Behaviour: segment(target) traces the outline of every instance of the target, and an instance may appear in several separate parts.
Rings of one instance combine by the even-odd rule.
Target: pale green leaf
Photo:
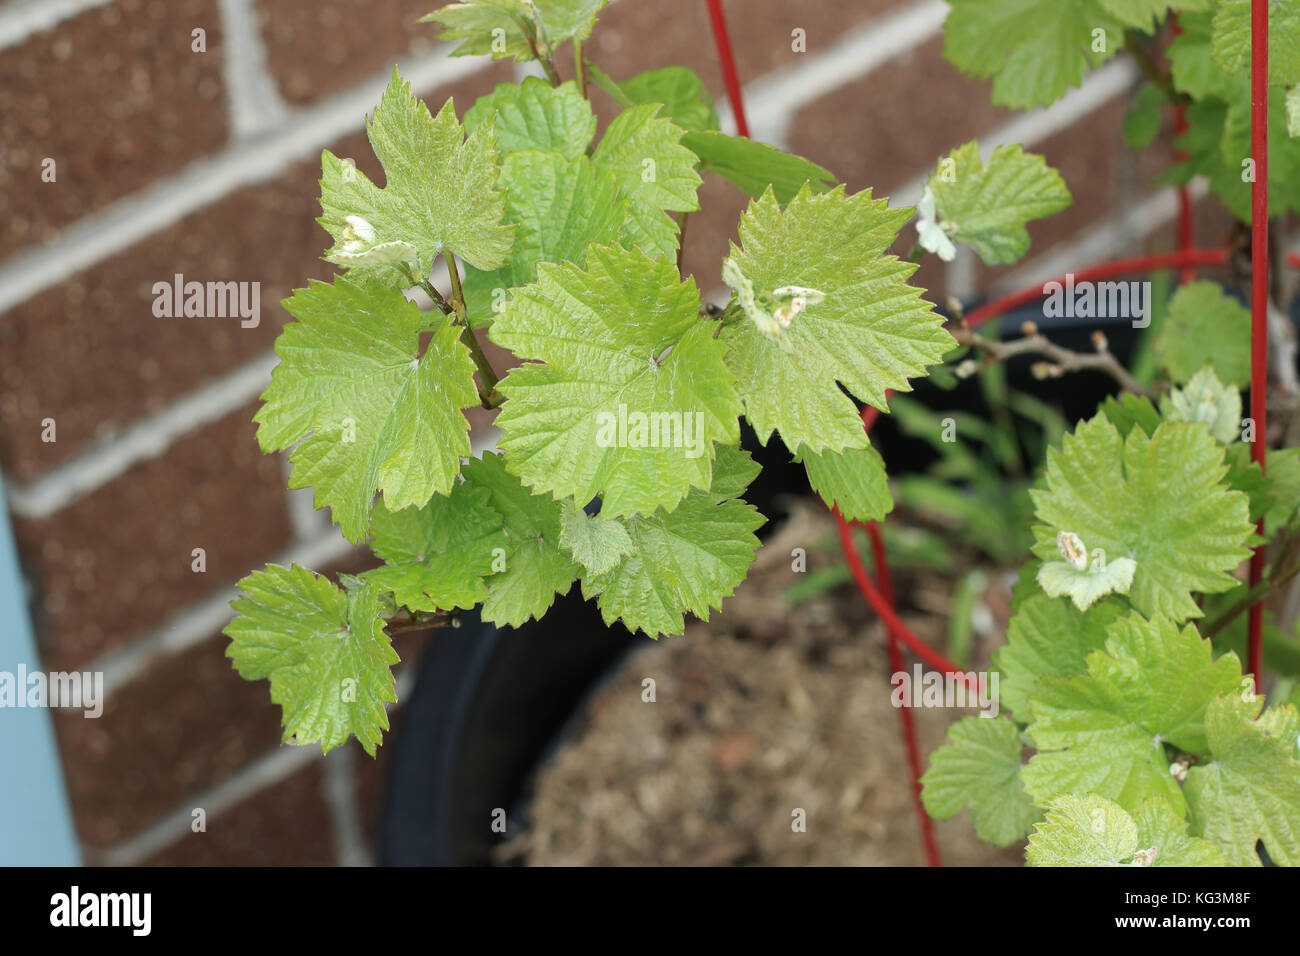
[[[560,546],[561,520],[564,506],[548,495],[534,494],[508,471],[504,456],[487,452],[481,459],[472,460],[463,468],[467,484],[487,491],[491,508],[503,518],[505,537],[504,567],[494,560],[491,569],[494,573],[486,579],[487,592],[482,611],[483,619],[499,625],[519,626],[530,618],[540,619],[553,602],[556,595],[565,595],[578,575],[578,569]]]
[[[608,171],[595,169],[586,155],[568,161],[558,153],[529,150],[508,154],[503,164],[502,183],[508,190],[507,218],[518,226],[511,256],[503,266],[490,272],[467,268],[463,285],[469,319],[474,328],[481,327],[503,310],[512,290],[536,280],[538,262],[570,262],[583,266],[590,243],[614,243],[622,228],[628,205],[627,200],[620,198],[617,183]]]
[[[923,803],[928,813],[938,819],[949,819],[964,809],[970,808],[972,824],[981,838],[1001,846],[1008,846],[1024,837],[1040,815],[1028,797],[1020,780],[1022,742],[1017,725],[1004,717],[987,718],[969,715],[947,729],[947,742],[931,755],[929,768],[921,778]]]
[[[602,518],[598,515],[590,515],[575,507],[569,507],[563,515],[559,542],[590,575],[598,575],[607,572],[634,551],[632,540],[624,524],[618,520]]]
[[[723,330],[728,365],[735,373],[747,418],[764,444],[776,429],[788,447],[818,453],[868,447],[856,404],[837,385],[877,407],[886,410],[886,390],[910,391],[909,378],[922,376],[953,347],[953,341],[919,291],[907,282],[917,267],[884,254],[910,215],[910,210],[890,210],[885,200],[872,200],[869,190],[847,196],[842,186],[818,196],[806,185],[783,211],[772,191],[750,204],[738,225],[742,249],[732,246],[730,258],[757,295],[770,301],[790,286],[816,290],[822,298],[796,315],[785,333],[788,348],[749,321],[738,321]]]
[[[723,362],[723,343],[713,338],[714,325],[699,316],[699,297],[693,280],[682,281],[671,259],[648,260],[642,252],[593,245],[584,270],[570,264],[538,264],[538,282],[519,289],[491,328],[492,341],[538,363],[515,367],[497,388],[508,398],[496,420],[511,470],[533,489],[585,503],[600,495],[605,516],[648,513],[661,505],[670,509],[693,488],[709,488],[714,444],[738,443],[740,405],[733,376]]]
[[[1098,66],[1121,50],[1124,43],[1124,24],[1109,13],[1097,0],[949,0],[950,10],[944,29],[944,56],[962,71],[979,77],[993,79],[992,103],[1017,109],[1049,104],[1063,97],[1070,87],[1080,85],[1087,66]]]
[[[254,420],[259,423],[257,438],[265,453],[293,446],[290,488],[314,486],[317,506],[329,506],[344,535],[354,543],[363,539],[374,495],[381,490],[391,508],[423,505],[433,494],[450,492],[459,470],[459,456],[469,455],[468,424],[460,409],[478,403],[473,363],[456,330],[440,312],[426,314],[396,291],[373,282],[363,287],[338,277],[332,285],[314,281],[283,304],[298,321],[286,326],[274,345],[280,358]],[[432,333],[421,355],[421,333]]]
[[[1235,387],[1222,385],[1212,367],[1204,367],[1195,374],[1183,388],[1176,388],[1160,398],[1160,411],[1167,421],[1205,424],[1213,438],[1225,444],[1233,442],[1240,434],[1242,407],[1241,393]]]
[[[956,149],[939,164],[929,181],[940,219],[953,225],[952,235],[955,240],[970,245],[988,265],[1014,263],[1029,250],[1030,237],[1024,226],[1028,222],[1060,211],[1071,205],[1072,197],[1061,176],[1038,155],[1024,152],[1019,144],[1001,145],[993,151],[987,164],[982,163],[978,143],[973,141]]]
[[[807,182],[815,192],[825,192],[834,180],[834,173],[802,157],[782,151],[765,143],[743,137],[729,135],[716,131],[691,131],[681,141],[698,156],[702,169],[713,173],[728,181],[754,199],[759,199],[770,185],[781,205],[788,203]]]
[[[1096,794],[1077,796],[1066,794],[1048,804],[1046,818],[1036,825],[1026,848],[1026,859],[1029,866],[1111,867],[1129,864],[1138,848],[1138,828],[1131,816],[1120,806]]]
[[[592,158],[596,167],[612,173],[630,204],[624,230],[625,244],[632,245],[654,257],[675,255],[678,241],[678,224],[667,212],[686,212],[699,210],[697,191],[702,182],[695,169],[696,155],[680,142],[685,131],[666,118],[657,116],[658,103],[635,106],[622,112],[608,126]]]
[[[444,28],[438,39],[460,43],[451,56],[490,55],[496,59],[511,57],[519,61],[535,59],[520,20],[531,24],[535,33],[539,49],[544,54],[553,53],[558,44],[570,39],[585,40],[590,36],[596,16],[609,0],[473,0],[469,2],[449,4],[421,18],[420,22],[440,22]]]
[[[1240,662],[1230,653],[1215,660],[1210,642],[1202,639],[1191,624],[1180,630],[1174,622],[1159,616],[1149,621],[1135,614],[1115,620],[1108,628],[1105,649],[1087,655],[1087,673],[1070,677],[1042,677],[1029,701],[1033,721],[1027,731],[1039,750],[1021,774],[1028,792],[1040,806],[1064,793],[1096,793],[1133,810],[1151,796],[1161,796],[1181,811],[1183,799],[1162,745],[1165,741],[1190,752],[1205,750],[1205,710],[1219,693],[1235,691],[1241,680]]]
[[[622,519],[635,550],[606,573],[582,576],[583,597],[597,596],[602,617],[609,625],[620,619],[629,630],[640,630],[652,637],[683,633],[687,612],[705,621],[744,578],[760,543],[753,533],[765,521],[755,508],[734,497],[723,497],[741,491],[759,471],[746,454],[730,446],[718,449],[713,490],[693,490],[671,513],[660,509],[649,515]]]
[[[1137,564],[1127,557],[1093,561],[1083,570],[1068,562],[1052,561],[1044,563],[1038,572],[1037,579],[1046,595],[1053,597],[1069,597],[1079,611],[1085,611],[1099,599],[1111,593],[1126,595],[1130,590]]]
[[[502,528],[502,516],[491,507],[487,491],[461,483],[448,495],[436,495],[423,507],[390,511],[383,500],[376,508],[373,521],[371,548],[386,564],[365,573],[365,579],[392,593],[397,603],[415,611],[470,609],[488,595],[484,579],[493,569],[494,558],[503,553],[506,543]]]
[[[1084,673],[1088,654],[1103,647],[1106,637],[1106,628],[1119,616],[1120,608],[1116,602],[1105,602],[1082,613],[1067,600],[1049,597],[1036,590],[1018,604],[1007,627],[1006,644],[993,654],[993,662],[1000,673],[999,686],[1002,708],[1011,710],[1022,724],[1029,722],[1029,698],[1040,679],[1047,676],[1066,677]]]
[[[326,150],[322,155],[321,216],[318,221],[337,242],[324,258],[349,267],[353,278],[374,278],[398,289],[412,285],[393,262],[359,262],[349,259],[357,249],[357,219],[374,235],[361,246],[402,242],[414,247],[416,255],[415,273],[426,275],[436,257],[446,249],[477,268],[492,269],[501,264],[510,251],[512,228],[504,222],[504,194],[497,188],[498,170],[491,126],[481,126],[465,138],[450,99],[434,118],[396,71],[366,131],[385,172],[386,187],[380,189],[352,164]]]
[[[843,452],[828,451],[818,454],[802,449],[797,459],[805,466],[811,486],[828,506],[834,508],[848,521],[879,521],[893,509],[894,502],[889,490],[884,461],[875,449],[870,447],[862,449],[848,449]]]
[[[1191,593],[1219,593],[1237,585],[1230,572],[1250,554],[1244,546],[1251,534],[1247,495],[1227,489],[1222,480],[1227,472],[1223,450],[1201,426],[1162,422],[1151,436],[1136,428],[1125,439],[1101,413],[1064,438],[1061,450],[1049,449],[1045,488],[1031,489],[1037,516],[1035,555],[1048,562],[1059,557],[1057,537],[1062,533],[1077,535],[1089,557],[1109,563],[1126,556],[1137,563],[1127,600],[1144,615],[1162,614],[1178,620],[1203,616]]]
[[[270,679],[272,701],[282,707],[283,740],[301,745],[319,740],[323,753],[343,743],[353,734],[372,757],[389,723],[383,703],[397,701],[391,666],[398,662],[379,615],[379,588],[365,584],[346,593],[328,580],[295,564],[290,568],[273,565],[245,577],[236,586],[243,595],[231,603],[236,616],[223,630],[232,641],[226,652],[239,674],[247,680]]]
[[[521,84],[499,83],[491,94],[479,98],[465,114],[464,125],[470,134],[485,125],[494,125],[497,149],[503,154],[524,150],[555,151],[572,160],[584,155],[594,136],[597,121],[587,100],[580,94],[574,81],[568,81],[555,88],[538,77],[525,77]],[[509,183],[501,183],[509,190]]]
[[[1289,705],[1258,717],[1264,700],[1244,691],[1219,697],[1208,709],[1206,724],[1211,760],[1189,768],[1185,788],[1193,833],[1221,847],[1231,866],[1259,866],[1256,842],[1261,840],[1271,859],[1281,866],[1300,866],[1300,768],[1294,736],[1297,716]]]
[[[1219,380],[1229,385],[1244,388],[1250,381],[1250,313],[1239,301],[1226,294],[1218,283],[1200,279],[1180,287],[1169,302],[1168,312],[1154,343],[1155,354],[1175,383],[1189,382],[1196,373],[1206,366],[1212,366]]]

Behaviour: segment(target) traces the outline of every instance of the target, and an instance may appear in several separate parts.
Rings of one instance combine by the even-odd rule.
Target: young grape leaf
[[[468,424],[460,409],[478,403],[470,355],[445,315],[422,312],[399,292],[372,282],[362,287],[339,277],[331,285],[314,280],[282,303],[298,321],[286,326],[274,345],[280,358],[256,416],[258,441],[265,453],[292,447],[290,488],[315,486],[316,507],[329,506],[345,537],[356,543],[364,537],[374,495],[381,490],[391,509],[423,505],[433,494],[450,492],[459,470],[459,456],[469,455]],[[432,333],[424,353],[420,354],[420,333]]]
[[[1138,831],[1135,822],[1122,807],[1096,794],[1078,796],[1066,794],[1049,803],[1045,819],[1035,826],[1026,848],[1026,859],[1029,866],[1078,866],[1099,867],[1119,866],[1130,862],[1138,848]]]
[[[272,701],[282,707],[283,741],[300,744],[319,741],[325,753],[354,735],[372,757],[389,723],[382,703],[397,701],[391,666],[399,662],[380,619],[379,587],[364,584],[345,592],[325,578],[295,564],[289,568],[273,565],[249,575],[236,584],[242,595],[230,604],[237,615],[223,630],[232,642],[225,652],[244,680],[270,679]]]
[[[508,398],[495,423],[505,432],[500,443],[510,466],[530,488],[584,503],[603,496],[602,514],[612,516],[651,512],[659,505],[671,510],[691,487],[709,488],[714,443],[738,443],[740,405],[732,375],[723,362],[724,345],[713,338],[713,324],[699,317],[699,297],[693,279],[682,282],[672,259],[649,260],[643,253],[614,246],[591,246],[585,270],[571,264],[539,263],[537,282],[517,290],[490,330],[492,340],[523,358],[539,360],[513,369],[497,388]]]
[[[471,460],[463,469],[467,484],[488,491],[490,505],[504,520],[506,550],[504,571],[494,565],[495,573],[486,579],[487,592],[482,611],[483,619],[499,625],[519,626],[532,616],[540,620],[557,595],[565,595],[578,575],[578,568],[560,546],[561,520],[564,506],[549,496],[534,494],[520,483],[518,478],[508,473],[504,456],[487,452],[481,459]]]
[[[1219,693],[1235,692],[1241,681],[1240,663],[1232,653],[1214,660],[1211,645],[1189,624],[1180,631],[1174,622],[1162,616],[1147,620],[1133,613],[1110,624],[1104,651],[1095,651],[1087,656],[1087,673],[1066,678],[1043,676],[1029,700],[1032,722],[1027,731],[1039,750],[1021,774],[1028,792],[1040,806],[1063,793],[1095,793],[1113,800],[1134,811],[1147,797],[1162,796],[1181,811],[1184,801],[1161,744],[1165,740],[1190,753],[1205,750],[1205,710]]]
[[[1038,572],[1037,579],[1045,594],[1052,597],[1068,596],[1078,610],[1085,611],[1099,599],[1113,593],[1124,595],[1129,594],[1137,564],[1128,557],[1118,557],[1108,560],[1096,560],[1085,568],[1080,568],[1070,562],[1054,561],[1044,563]]]
[[[592,158],[596,168],[611,171],[630,203],[623,234],[628,243],[654,257],[675,255],[678,241],[678,225],[667,211],[686,212],[699,210],[697,191],[702,182],[695,168],[695,154],[680,142],[685,131],[666,118],[657,116],[658,103],[632,107],[619,114],[608,126]]]
[[[1064,795],[1050,805],[1046,819],[1033,831],[1027,849],[1027,862],[1031,866],[1226,866],[1222,852],[1207,841],[1187,835],[1188,822],[1166,801],[1155,797],[1144,801],[1132,817],[1117,804],[1093,794],[1080,796]]]
[[[604,574],[635,551],[632,540],[624,524],[618,520],[601,518],[597,515],[589,515],[576,507],[570,506],[565,510],[562,520],[559,540],[561,544],[586,571],[590,575]]]
[[[491,507],[488,492],[460,482],[449,495],[436,495],[423,507],[390,511],[383,500],[376,509],[372,523],[372,549],[386,564],[363,574],[364,579],[392,593],[397,603],[415,611],[469,609],[488,596],[484,578],[494,570],[494,561],[505,552],[506,541],[502,528],[502,516]]]
[[[610,172],[596,169],[585,155],[569,161],[558,153],[527,150],[508,154],[503,164],[502,183],[508,190],[507,218],[518,225],[511,257],[500,268],[490,271],[467,268],[463,285],[469,322],[476,328],[486,324],[504,309],[508,292],[537,279],[537,262],[569,262],[585,265],[587,247],[592,243],[614,243],[622,228],[628,207],[628,201],[619,197],[619,188]]]
[[[779,204],[787,204],[807,182],[815,193],[827,192],[836,177],[830,171],[800,156],[788,153],[762,142],[715,131],[692,131],[683,136],[682,143],[697,155],[702,169],[720,176],[754,199],[759,199],[770,185]]]
[[[1222,385],[1211,367],[1204,367],[1182,388],[1176,388],[1160,398],[1160,410],[1166,421],[1204,424],[1215,439],[1225,444],[1235,441],[1240,434],[1242,407],[1241,394],[1236,387]]]
[[[929,768],[921,778],[923,803],[928,813],[937,819],[949,819],[964,809],[970,808],[972,824],[981,838],[1000,846],[1008,846],[1024,837],[1041,815],[1030,800],[1020,780],[1022,743],[1017,725],[1004,717],[987,718],[969,715],[947,729],[947,742],[932,754]]]
[[[436,256],[446,249],[481,270],[497,268],[510,252],[512,228],[504,222],[505,197],[497,187],[498,173],[491,125],[481,126],[465,138],[450,99],[434,118],[396,71],[367,129],[370,142],[385,171],[386,185],[381,190],[351,163],[326,150],[322,153],[321,206],[323,215],[317,220],[337,242],[324,258],[349,267],[353,280],[372,278],[398,289],[412,285],[395,262],[361,263],[347,257],[366,245],[402,242],[415,248],[415,273],[426,275]],[[358,244],[358,219],[372,238]]]
[[[732,244],[730,260],[756,293],[770,298],[794,287],[817,291],[822,300],[797,313],[784,333],[788,348],[747,320],[725,327],[721,337],[727,345],[727,363],[736,375],[747,418],[764,444],[776,429],[788,447],[819,454],[869,447],[856,404],[839,386],[885,411],[887,390],[910,391],[909,378],[924,375],[926,366],[939,363],[955,343],[918,289],[906,283],[917,267],[884,254],[910,215],[909,209],[889,210],[886,200],[873,200],[869,190],[848,196],[842,186],[818,196],[806,184],[783,210],[771,189],[747,207],[738,228],[743,251]]]
[[[1019,260],[1029,249],[1030,237],[1024,225],[1028,222],[1060,211],[1072,204],[1072,196],[1058,171],[1048,166],[1042,156],[1025,152],[1019,144],[1002,145],[995,149],[986,165],[982,163],[978,143],[972,141],[956,149],[940,162],[929,180],[939,217],[953,226],[952,237],[971,246],[987,265],[1008,264]]]
[[[1039,591],[1024,599],[1018,606],[1007,627],[1006,644],[994,653],[993,662],[1000,673],[999,688],[1002,708],[1011,710],[1020,722],[1027,723],[1030,719],[1029,698],[1042,676],[1066,677],[1085,673],[1087,655],[1104,646],[1107,628],[1119,616],[1120,606],[1115,602],[1106,602],[1082,612],[1065,600],[1048,597]]]
[[[555,151],[572,160],[584,155],[595,134],[596,119],[587,100],[579,93],[575,82],[571,80],[556,87],[537,77],[529,76],[520,83],[498,83],[492,93],[479,98],[465,114],[464,127],[471,134],[483,126],[494,126],[497,149],[503,154],[524,150]],[[510,191],[509,183],[501,183]]]
[[[1058,534],[1075,534],[1090,557],[1110,563],[1124,556],[1137,562],[1128,599],[1144,615],[1163,614],[1178,620],[1203,616],[1191,592],[1219,593],[1237,584],[1229,572],[1250,554],[1244,546],[1251,534],[1246,494],[1228,490],[1222,482],[1227,472],[1223,450],[1201,426],[1163,422],[1151,437],[1136,428],[1126,438],[1100,413],[1064,438],[1061,450],[1049,449],[1045,488],[1031,489],[1037,516],[1035,555],[1046,561],[1058,559]]]
[[[1252,38],[1252,0],[1219,0],[1212,20],[1214,57],[1223,70],[1230,75],[1247,70],[1251,64]],[[1270,0],[1268,27],[1268,61],[1269,83],[1273,86],[1289,86],[1300,81],[1300,6],[1293,2],[1278,2]]]
[[[985,79],[993,78],[992,103],[1016,109],[1027,109],[1040,104],[1047,105],[1061,98],[1071,86],[1079,86],[1087,66],[1099,66],[1123,48],[1124,24],[1095,0],[949,0],[950,10],[944,29],[944,56],[963,72]]]
[[[847,521],[879,521],[892,510],[894,503],[888,487],[888,478],[883,460],[875,448],[848,449],[843,452],[826,451],[818,455],[802,447],[797,458],[805,467],[811,485],[828,507],[836,508]]]
[[[1264,701],[1245,692],[1227,694],[1211,703],[1205,721],[1212,760],[1192,767],[1187,774],[1185,789],[1193,833],[1221,847],[1231,866],[1257,866],[1261,863],[1254,847],[1261,840],[1271,859],[1280,866],[1300,866],[1300,769],[1294,732],[1297,716],[1293,707],[1276,708],[1257,719]],[[1285,736],[1276,732],[1290,729]]]
[[[462,41],[451,56],[490,55],[495,59],[511,57],[520,62],[535,59],[525,28],[527,24],[535,34],[539,51],[548,56],[564,40],[575,39],[582,42],[590,36],[597,14],[609,0],[471,0],[471,2],[449,4],[421,18],[418,22],[440,22],[445,28],[438,39],[451,42]]]
[[[1146,397],[1139,396],[1131,392],[1122,392],[1117,396],[1108,396],[1098,409],[1117,429],[1122,437],[1126,438],[1134,428],[1138,428],[1149,437],[1154,434],[1162,419],[1159,412]]]
[[[1176,384],[1189,382],[1196,373],[1206,366],[1213,367],[1219,380],[1229,385],[1244,388],[1250,381],[1250,313],[1240,302],[1225,293],[1217,282],[1197,280],[1179,288],[1170,301],[1168,312],[1153,345],[1158,359]]]
[[[1208,9],[1215,0],[1099,0],[1103,8],[1109,13],[1127,25],[1143,31],[1149,34],[1154,33],[1156,28],[1171,6],[1176,8],[1182,13]]]
[[[1126,142],[1129,147],[1136,150],[1145,148],[1151,144],[1159,134],[1163,121],[1163,110],[1169,101],[1165,92],[1152,83],[1146,83],[1139,89],[1135,104],[1125,116],[1123,123],[1123,131]]]
[[[759,471],[747,454],[731,447],[719,447],[712,488],[706,492],[695,488],[670,513],[661,508],[650,515],[621,519],[635,550],[607,572],[582,575],[582,593],[587,600],[598,594],[598,606],[607,625],[621,619],[628,630],[640,630],[652,637],[681,634],[684,629],[684,615],[688,612],[705,621],[744,578],[760,543],[753,533],[765,520],[755,508],[735,497]]]
[[[687,131],[716,130],[720,127],[712,98],[697,74],[686,67],[674,66],[642,72],[626,80],[616,82],[592,63],[587,66],[594,81],[623,108],[646,104],[663,104],[662,115]]]

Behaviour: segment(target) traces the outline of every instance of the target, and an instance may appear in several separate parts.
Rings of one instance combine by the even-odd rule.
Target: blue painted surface
[[[0,707],[0,865],[79,865],[80,861],[49,709]],[[0,670],[17,676],[21,665],[29,673],[40,669],[7,510],[0,508]],[[4,501],[3,482],[0,478],[0,502]]]

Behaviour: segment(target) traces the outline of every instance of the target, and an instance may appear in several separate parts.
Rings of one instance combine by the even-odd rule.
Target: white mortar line
[[[272,131],[237,141],[217,156],[197,160],[180,173],[121,200],[71,226],[49,244],[15,255],[0,266],[0,313],[187,217],[239,188],[272,179],[294,163],[316,157],[321,148],[362,127],[362,118],[375,108],[392,74],[388,68],[367,80],[325,98],[318,104],[293,112]],[[485,57],[448,57],[449,45],[440,45],[427,54],[398,61],[399,72],[421,96],[487,68],[494,62]]]
[[[96,862],[112,866],[129,866],[139,863],[183,838],[191,832],[192,810],[199,807],[204,808],[208,825],[216,817],[260,792],[288,779],[321,757],[318,747],[311,745],[281,746],[267,752],[216,785],[195,795],[145,830],[96,854]],[[396,679],[398,703],[387,706],[391,715],[408,696],[414,684],[413,667],[405,666],[396,670]]]
[[[29,485],[11,485],[8,489],[9,505],[14,514],[33,519],[46,518],[73,502],[116,478],[141,461],[162,455],[176,440],[202,426],[221,419],[232,411],[257,398],[269,383],[271,372],[278,360],[274,352],[268,352],[180,398],[160,411],[137,420],[119,434],[100,441]]]
[[[330,811],[336,865],[353,867],[373,865],[357,803],[355,772],[358,744],[351,740],[325,757],[322,784],[323,798]]]
[[[76,17],[82,13],[108,4],[113,0],[15,0],[0,8],[0,50],[20,44],[33,34],[53,27],[62,21]]]
[[[119,649],[102,654],[86,665],[86,670],[103,673],[105,700],[138,677],[159,658],[183,652],[218,634],[233,615],[229,604],[239,595],[234,585],[220,589],[180,611],[159,627]],[[335,563],[356,548],[333,527],[309,540],[297,542],[270,562],[286,566],[296,562],[312,570]]]
[[[886,13],[852,29],[832,46],[803,54],[800,64],[769,73],[743,87],[753,137],[784,148],[785,128],[798,110],[917,47],[939,33],[949,8],[943,0],[923,0],[917,3]],[[735,132],[735,123],[731,106],[723,97],[716,104],[722,128]]]
[[[219,9],[222,21],[223,79],[226,88],[231,128],[236,140],[258,134],[283,122],[289,111],[267,66],[267,57],[257,13],[253,0],[219,0]]]
[[[1140,75],[1137,66],[1125,56],[1089,73],[1080,87],[1073,88],[1060,100],[1046,108],[1040,108],[1016,117],[991,131],[977,137],[982,158],[986,161],[997,146],[1016,143],[1031,147],[1067,129],[1081,118],[1095,111],[1116,97],[1127,93]],[[933,166],[894,191],[890,204],[895,208],[917,204]]]

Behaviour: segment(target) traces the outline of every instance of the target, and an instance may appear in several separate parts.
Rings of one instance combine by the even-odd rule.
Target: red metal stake
[[[713,32],[725,83],[739,135],[748,138],[750,134],[745,112],[742,92],[735,64],[725,18],[720,0],[708,0],[708,4]]]
[[[1266,410],[1269,288],[1268,167],[1268,67],[1269,0],[1252,0],[1252,151],[1255,177],[1252,187],[1252,340],[1251,363],[1251,415],[1255,429],[1251,458],[1264,469],[1266,462]],[[1256,602],[1248,612],[1248,667],[1254,678],[1257,693],[1262,669],[1262,603]],[[1250,584],[1252,588],[1261,581],[1264,563],[1263,546],[1255,548],[1250,565]],[[1261,535],[1264,528],[1262,519],[1257,526]]]

